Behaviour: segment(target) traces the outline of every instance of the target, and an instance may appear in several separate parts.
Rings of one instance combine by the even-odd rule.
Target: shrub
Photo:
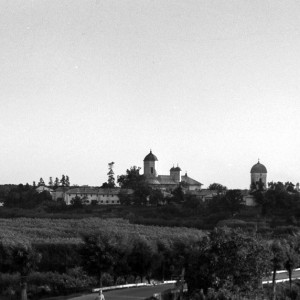
[[[12,274],[6,273],[0,273],[0,292],[3,293],[9,289],[15,289],[19,288],[20,278],[20,274],[16,273]]]

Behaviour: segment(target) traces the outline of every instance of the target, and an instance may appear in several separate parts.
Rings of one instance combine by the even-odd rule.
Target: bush
[[[246,222],[241,220],[235,219],[229,219],[227,220],[223,220],[218,222],[217,227],[223,227],[236,228],[240,228],[246,230],[254,231],[255,230],[257,226],[255,222]]]
[[[47,286],[50,293],[54,295],[65,294],[82,291],[86,290],[93,286],[97,285],[97,280],[91,277],[87,276],[85,272],[81,268],[77,267],[68,271],[68,273],[61,274],[54,272],[47,272],[43,273],[39,272],[35,272],[31,273],[28,277],[28,290],[35,294],[39,294],[41,291],[41,286],[45,287]],[[45,292],[45,289],[41,292]]]
[[[290,235],[297,235],[299,232],[299,228],[294,226],[278,226],[280,227],[276,227],[273,232],[273,237],[278,237]]]
[[[2,294],[6,292],[10,289],[11,291],[12,289],[14,290],[19,288],[20,278],[20,274],[16,273],[14,274],[4,273],[0,273],[0,291]]]

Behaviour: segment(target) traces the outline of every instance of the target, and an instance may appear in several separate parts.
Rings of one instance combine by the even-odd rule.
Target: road
[[[104,292],[105,298],[105,300],[143,300],[148,297],[151,297],[152,295],[174,287],[174,284],[164,284],[166,285],[162,285],[150,286],[142,287],[126,289],[107,291]],[[90,294],[73,298],[68,300],[93,300],[97,297],[97,293],[92,293],[94,294]]]
[[[104,292],[105,300],[143,300],[148,297],[152,296],[152,295],[174,287],[174,284],[166,284],[164,285],[150,286],[134,288],[108,291]],[[276,275],[276,282],[287,281],[288,279],[288,275],[286,271],[279,271]],[[79,296],[68,300],[95,300],[97,293],[87,294],[89,295]],[[293,270],[293,279],[300,278],[300,269]],[[272,276],[264,279],[262,283],[272,282]]]
[[[288,281],[288,275],[287,271],[280,271],[276,273],[276,282]],[[292,274],[292,276],[293,280],[298,279],[300,278],[300,269],[295,269]],[[263,280],[263,284],[267,283],[271,283],[272,281],[272,276],[269,277],[264,279]]]

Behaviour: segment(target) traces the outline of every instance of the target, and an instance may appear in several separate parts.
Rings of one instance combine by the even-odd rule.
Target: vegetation
[[[300,244],[300,232],[298,218],[300,214],[300,197],[292,183],[269,183],[269,190],[255,189],[251,192],[258,203],[258,207],[244,207],[243,202],[243,190],[229,190],[217,183],[210,185],[210,189],[217,192],[214,198],[206,202],[191,193],[185,193],[186,186],[180,186],[171,193],[167,199],[161,191],[149,188],[143,176],[139,174],[140,168],[132,167],[122,176],[118,176],[118,182],[122,187],[135,190],[133,196],[124,193],[120,198],[123,205],[114,207],[84,204],[84,199],[79,197],[72,200],[72,205],[68,206],[62,201],[53,201],[49,192],[37,193],[34,187],[27,185],[17,185],[0,186],[0,201],[5,204],[0,210],[0,232],[0,293],[8,295],[12,300],[16,291],[25,299],[27,290],[39,299],[43,293],[60,294],[83,290],[94,285],[108,285],[154,279],[161,280],[180,277],[184,273],[189,293],[188,299],[231,299],[241,295],[247,299],[260,299],[266,295],[271,299],[280,299],[283,294],[291,299],[296,299],[299,290],[291,280],[293,270],[299,266]],[[290,278],[289,284],[283,288],[275,284],[278,269],[286,269]],[[272,273],[273,287],[262,290],[261,278]],[[111,163],[109,169],[107,185],[115,185]],[[66,185],[67,178],[62,178],[60,185]],[[59,181],[52,179],[48,180],[55,186]]]
[[[1,293],[9,293],[8,289],[17,290],[17,285],[28,286],[28,291],[40,296],[39,291],[43,285],[43,293],[62,294],[77,290],[81,290],[97,284],[106,285],[154,279],[161,280],[180,277],[180,274],[185,274],[185,280],[188,286],[189,297],[202,293],[215,299],[230,299],[236,295],[244,296],[253,299],[263,293],[261,283],[263,277],[280,268],[292,269],[299,263],[291,257],[299,256],[299,238],[293,237],[286,241],[274,240],[272,244],[256,234],[238,229],[218,228],[206,234],[198,230],[183,228],[179,229],[150,226],[133,225],[126,221],[118,219],[102,220],[98,218],[76,220],[22,219],[0,219],[0,258],[1,280],[12,283],[8,285],[0,285]],[[272,295],[276,295],[276,288]]]

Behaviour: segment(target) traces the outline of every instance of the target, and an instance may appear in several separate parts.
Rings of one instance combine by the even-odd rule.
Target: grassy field
[[[76,244],[81,242],[81,235],[85,233],[95,233],[103,231],[114,233],[118,233],[122,235],[127,235],[142,236],[149,240],[160,240],[176,238],[183,239],[199,239],[204,235],[203,231],[197,229],[168,227],[149,226],[130,224],[128,220],[120,219],[104,219],[92,217],[91,218],[75,219],[50,219],[26,218],[0,219],[0,239],[21,238],[26,238],[35,243],[45,242],[58,243],[74,243]]]

